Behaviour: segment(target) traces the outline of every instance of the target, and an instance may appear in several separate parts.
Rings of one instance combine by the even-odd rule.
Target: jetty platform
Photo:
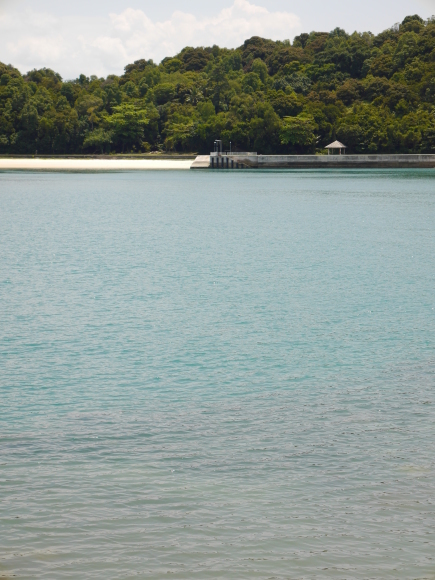
[[[291,169],[339,169],[350,168],[354,169],[371,168],[435,168],[435,154],[396,154],[338,155],[264,155],[253,153],[212,153],[208,155],[198,156],[192,164],[190,169],[278,169],[282,168]]]

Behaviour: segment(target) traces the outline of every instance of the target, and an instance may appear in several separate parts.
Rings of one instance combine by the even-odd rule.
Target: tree
[[[316,141],[316,137],[314,133],[316,127],[313,119],[308,117],[299,116],[297,117],[285,117],[280,134],[281,143],[285,145],[291,145],[296,151],[305,152],[314,152]]]
[[[256,59],[252,62],[251,69],[252,73],[256,73],[263,84],[267,82],[268,76],[268,69],[266,64],[260,59]]]
[[[140,147],[144,137],[144,129],[149,123],[146,112],[129,103],[125,103],[113,108],[113,115],[106,115],[104,120],[107,128],[113,132],[113,140],[121,144],[123,152],[127,148]]]
[[[84,140],[83,147],[86,149],[92,148],[98,150],[102,153],[109,147],[112,142],[112,138],[113,136],[112,132],[104,130],[103,128],[99,128],[87,134]]]
[[[399,24],[375,36],[369,32],[348,34],[338,27],[331,32],[315,32],[299,34],[292,43],[253,36],[236,49],[212,47],[186,47],[177,54],[166,58],[158,65],[144,58],[127,65],[123,75],[104,78],[82,75],[76,80],[64,82],[59,74],[48,68],[35,69],[23,75],[11,65],[0,63],[0,149],[2,153],[77,153],[83,151],[184,150],[208,152],[216,138],[220,137],[240,149],[273,153],[290,152],[312,152],[338,137],[354,152],[435,152],[435,20],[410,15]]]
[[[281,117],[291,116],[295,116],[299,114],[303,108],[303,103],[298,99],[297,95],[293,92],[286,93],[282,90],[277,91],[272,89],[268,94],[269,101],[277,114]]]

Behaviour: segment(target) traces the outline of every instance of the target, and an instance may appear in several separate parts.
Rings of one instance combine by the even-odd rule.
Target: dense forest
[[[28,154],[135,153],[155,151],[166,152],[209,152],[215,139],[220,137],[227,148],[231,140],[234,150],[248,150],[263,153],[288,153],[321,151],[324,146],[337,138],[348,146],[348,152],[435,152],[435,18],[425,21],[418,16],[409,16],[402,22],[376,36],[369,32],[348,34],[339,27],[331,32],[314,32],[298,35],[292,43],[253,37],[236,49],[187,47],[174,57],[166,58],[157,66],[152,60],[140,60],[126,66],[123,76],[110,75],[106,79],[81,75],[77,80],[63,81],[59,74],[49,69],[33,70],[23,75],[11,65],[0,64],[0,153]]]

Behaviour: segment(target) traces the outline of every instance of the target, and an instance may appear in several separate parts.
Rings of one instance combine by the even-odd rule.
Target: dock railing
[[[211,152],[210,155],[212,157],[233,156],[256,156],[259,154],[256,152],[249,152],[229,151],[225,151],[221,152]]]
[[[256,159],[258,155],[257,152],[221,151],[210,152],[210,168],[235,169],[233,168],[241,169],[256,166],[256,162],[251,159]]]

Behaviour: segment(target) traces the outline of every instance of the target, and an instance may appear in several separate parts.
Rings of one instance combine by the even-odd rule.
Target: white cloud
[[[52,15],[29,10],[19,13],[7,12],[0,16],[0,61],[11,63],[23,71],[46,66],[54,69],[67,78],[72,78],[81,73],[103,75],[111,73],[121,73],[126,64],[140,58],[152,58],[157,62],[166,56],[171,56],[187,45],[200,46],[218,45],[228,47],[235,47],[241,44],[245,39],[255,35],[276,39],[285,39],[293,36],[300,29],[300,19],[290,12],[272,12],[261,6],[253,4],[246,0],[234,0],[233,6],[222,10],[214,16],[201,18],[181,11],[175,11],[169,19],[160,22],[151,20],[143,11],[128,8],[118,15],[113,13],[103,18],[56,18]]]

